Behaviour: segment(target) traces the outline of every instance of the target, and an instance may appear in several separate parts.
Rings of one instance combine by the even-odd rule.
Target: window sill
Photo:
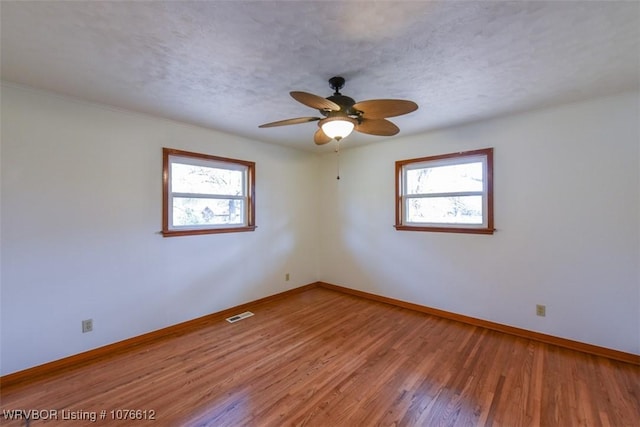
[[[184,230],[162,230],[161,234],[165,237],[172,237],[181,236],[196,235],[215,234],[228,233],[241,232],[254,231],[258,226],[252,225],[253,226],[239,227],[218,228],[212,229]]]
[[[475,228],[453,227],[438,227],[416,226],[398,225],[394,225],[394,229],[402,231],[410,231],[433,232],[462,233],[467,234],[486,234],[491,235],[497,230],[493,228]]]

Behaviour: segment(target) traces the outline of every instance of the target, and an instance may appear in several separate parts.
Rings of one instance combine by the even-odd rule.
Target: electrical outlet
[[[93,321],[92,319],[82,320],[82,331],[83,333],[92,332],[93,328]]]
[[[290,279],[290,273],[286,273],[285,276],[285,281],[289,281]]]
[[[546,306],[544,305],[537,304],[536,307],[536,315],[538,316],[545,317],[546,315]]]

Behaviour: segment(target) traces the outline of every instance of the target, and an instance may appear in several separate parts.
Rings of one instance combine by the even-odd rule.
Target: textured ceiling
[[[104,104],[196,124],[254,139],[318,151],[312,140],[316,122],[258,130],[260,123],[301,116],[316,116],[317,112],[293,100],[287,93],[295,89],[329,97],[332,92],[326,80],[337,74],[348,79],[342,93],[359,101],[378,98],[397,98],[415,100],[421,108],[411,114],[391,119],[400,127],[402,136],[481,119],[635,89],[640,87],[640,2],[537,1],[507,2],[415,1],[376,2],[366,1],[330,1],[88,2],[0,2],[1,31],[1,79]],[[384,140],[384,138],[353,133],[343,144],[358,145]]]

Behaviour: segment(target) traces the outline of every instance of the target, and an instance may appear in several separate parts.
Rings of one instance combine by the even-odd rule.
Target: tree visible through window
[[[438,231],[493,234],[492,148],[473,151],[406,160],[396,162],[396,228],[401,230]]]
[[[255,163],[164,148],[163,153],[163,235],[167,236],[244,231],[255,230],[254,193],[254,175]]]

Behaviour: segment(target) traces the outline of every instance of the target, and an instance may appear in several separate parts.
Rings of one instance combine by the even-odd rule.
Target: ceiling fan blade
[[[368,100],[359,102],[353,105],[353,108],[363,112],[364,117],[368,119],[382,119],[406,114],[416,110],[419,106],[414,102],[405,100],[393,99],[378,99],[376,100]]]
[[[326,144],[332,140],[332,139],[325,134],[324,133],[320,127],[315,133],[314,136],[314,140],[315,144],[319,145],[323,145]]]
[[[293,91],[289,93],[294,99],[303,104],[312,108],[320,110],[338,111],[340,110],[340,106],[334,102],[325,98],[310,93],[297,91]]]
[[[298,117],[300,118],[295,118],[277,121],[260,125],[259,128],[264,128],[280,126],[297,124],[315,121],[321,120],[317,117]]]
[[[383,119],[363,119],[361,123],[355,126],[355,130],[362,133],[381,136],[391,136],[396,134],[399,132],[399,128],[393,123],[387,120]]]

